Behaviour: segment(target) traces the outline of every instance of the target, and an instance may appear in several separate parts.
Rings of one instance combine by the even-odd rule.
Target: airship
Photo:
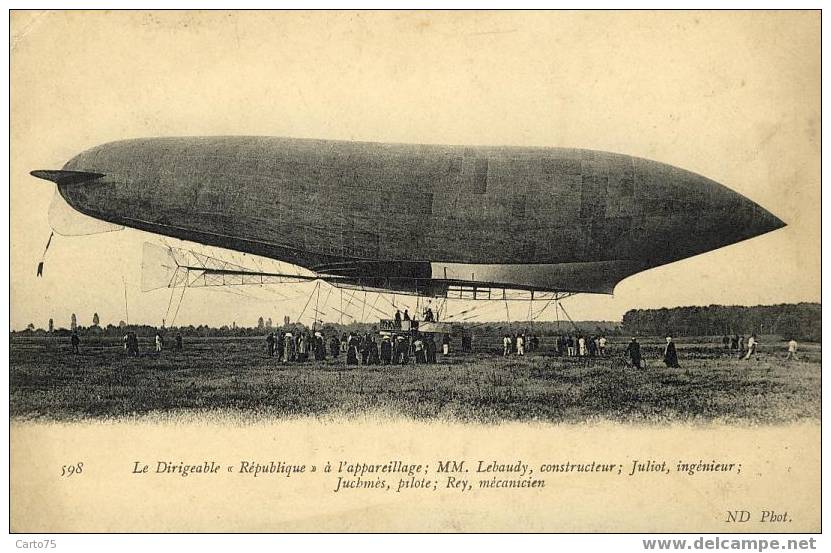
[[[771,232],[786,225],[759,205],[711,179],[670,165],[621,154],[570,148],[420,145],[264,137],[227,136],[130,139],[104,144],[78,154],[58,170],[34,170],[32,175],[55,183],[63,207],[99,221],[104,229],[128,227],[160,235],[273,259],[306,269],[311,277],[340,286],[441,298],[493,299],[510,290],[544,293],[612,293],[619,282],[631,275]],[[193,264],[171,253],[177,269],[184,267],[206,277],[278,278],[291,276],[260,272],[205,257]]]

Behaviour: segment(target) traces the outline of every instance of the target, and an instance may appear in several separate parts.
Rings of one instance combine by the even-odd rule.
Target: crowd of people
[[[555,340],[557,354],[566,357],[602,357],[607,355],[607,347],[608,341],[605,336],[589,336],[577,335],[575,336],[557,336]],[[733,338],[724,335],[722,342],[725,349],[733,349],[737,351],[739,359],[748,360],[755,355],[759,343],[756,335],[752,334],[745,340],[744,336],[737,335]],[[669,368],[680,368],[676,346],[671,336],[667,336],[663,347],[662,356],[663,363]],[[625,354],[633,367],[642,368],[643,359],[640,344],[636,337],[632,337],[626,349]],[[788,349],[787,360],[796,359],[798,343],[792,338],[788,343]],[[507,335],[503,339],[503,354],[508,356],[511,346],[511,337]],[[516,348],[521,352],[522,336],[513,339]]]
[[[523,356],[528,352],[536,351],[539,347],[539,337],[533,334],[523,333],[516,333],[512,334],[506,333],[503,337],[503,356],[508,356],[514,354],[519,356]]]
[[[737,352],[737,357],[740,359],[748,360],[755,355],[758,344],[758,339],[755,333],[747,337],[737,334],[733,336],[723,335],[722,340],[723,348],[727,350],[733,350]],[[797,342],[792,337],[788,344],[788,354],[787,359],[794,359],[796,355]]]
[[[137,332],[129,331],[123,335],[121,340],[123,348],[127,355],[131,357],[140,357],[139,346],[139,341]],[[155,353],[161,353],[165,347],[165,340],[162,331],[158,331],[153,338],[153,345]],[[73,354],[79,354],[81,341],[78,331],[72,331],[70,338],[70,343]],[[176,333],[174,337],[174,349],[177,351],[183,351],[183,338],[181,333]]]
[[[325,361],[328,357],[336,361],[343,356],[346,365],[380,365],[418,363],[436,363],[439,348],[445,356],[449,354],[451,340],[448,334],[439,335],[415,330],[392,332],[353,332],[341,334],[332,333],[327,339],[322,332],[296,328],[287,331],[279,330],[269,332],[266,337],[268,356],[283,362]],[[553,338],[555,352],[557,356],[586,358],[607,356],[609,342],[604,335],[558,335]],[[526,332],[505,333],[502,337],[502,356],[507,357],[512,355],[523,356],[540,348],[540,337]],[[738,359],[749,360],[757,354],[759,343],[756,333],[746,337],[737,334],[733,336],[724,335],[721,339],[723,349],[735,351]],[[664,364],[671,368],[679,368],[678,352],[672,337],[666,336],[662,356]],[[625,353],[633,367],[641,368],[643,360],[640,343],[634,336],[627,345]],[[129,331],[123,337],[123,347],[128,356],[139,357],[139,340],[135,332]],[[166,348],[164,334],[160,331],[155,334],[152,343],[156,353],[160,353]],[[792,338],[788,341],[786,360],[797,360],[798,343]],[[69,335],[72,353],[79,354],[81,340],[76,330]],[[411,320],[406,308],[403,313],[396,312],[394,326],[400,330],[403,321]],[[472,336],[466,332],[462,337],[462,352],[472,351]],[[176,333],[173,348],[177,351],[183,350],[182,334]],[[433,320],[432,312],[425,311],[425,320]]]
[[[137,334],[131,331],[125,334],[122,338],[123,347],[129,357],[139,357],[139,342]],[[166,348],[164,334],[160,331],[155,334],[153,341],[154,350],[158,355]],[[183,351],[183,338],[181,333],[176,333],[174,337],[174,349],[177,351]]]
[[[304,362],[311,359],[320,360],[326,359],[327,353],[327,343],[321,332],[314,332],[294,330],[285,332],[279,331],[269,333],[266,338],[269,357],[276,357],[280,360],[295,362]]]
[[[357,333],[353,332],[339,336],[332,334],[327,340],[321,331],[295,330],[270,332],[266,335],[267,354],[281,362],[291,363],[295,362],[302,363],[310,360],[323,361],[329,358],[336,360],[343,358],[346,365],[381,365],[417,363],[436,363],[439,344],[432,333],[405,332],[401,333],[383,333],[376,338],[376,332]],[[449,354],[450,338],[447,334],[439,339],[444,356]]]
[[[334,360],[344,359],[345,364],[349,366],[366,365],[383,365],[417,363],[436,363],[439,346],[444,355],[450,355],[450,336],[418,331],[418,321],[412,318],[407,308],[402,311],[396,310],[392,323],[392,331],[380,332],[376,328],[371,332],[356,332],[344,333],[339,336],[335,333],[329,334],[328,338],[324,336],[324,331],[312,331],[304,329],[277,330],[268,333],[265,338],[269,357],[273,357],[283,363],[302,363],[310,360],[323,361],[328,358]],[[425,306],[422,314],[424,323],[437,321],[437,317],[430,306]],[[463,350],[467,351],[464,346],[470,347],[470,337],[467,341],[463,340]]]
[[[588,335],[579,334],[575,335],[558,335],[555,339],[555,346],[557,355],[567,357],[601,357],[606,355],[608,341],[606,337],[602,335]]]
[[[746,339],[740,335],[736,335],[732,338],[726,335],[721,339],[724,349],[737,351],[737,357],[741,360],[749,360],[756,355],[759,342],[756,334],[752,334]],[[671,337],[667,336],[665,345],[663,349],[663,361],[666,366],[672,368],[680,368],[676,346]],[[642,359],[639,342],[633,337],[627,348],[627,355],[634,367],[641,368]],[[798,344],[792,337],[788,343],[786,360],[796,360]]]

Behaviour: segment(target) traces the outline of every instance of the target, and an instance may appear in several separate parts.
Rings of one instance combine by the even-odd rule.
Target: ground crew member
[[[641,354],[640,345],[634,336],[627,348],[627,352],[634,367],[641,370]]]
[[[392,360],[392,344],[390,340],[390,337],[385,335],[381,341],[380,350],[380,358],[383,365],[389,365]]]
[[[266,336],[267,346],[268,356],[273,358],[274,352],[274,333],[272,332]]]
[[[788,354],[786,359],[789,360],[793,359],[796,360],[797,358],[797,349],[798,345],[796,341],[792,338],[788,343]]]
[[[426,359],[427,363],[436,363],[436,345],[432,334],[428,334],[425,340],[425,351]]]
[[[424,344],[420,337],[416,337],[416,338],[413,344],[414,354],[416,364],[422,364],[426,362],[426,358],[424,350]]]
[[[672,341],[672,338],[668,336],[666,339],[666,347],[665,345],[663,360],[667,367],[672,368],[680,368],[678,362],[677,353],[675,345]]]
[[[751,356],[755,354],[757,345],[756,335],[752,334],[748,339],[747,344],[747,352],[744,358],[747,361]]]

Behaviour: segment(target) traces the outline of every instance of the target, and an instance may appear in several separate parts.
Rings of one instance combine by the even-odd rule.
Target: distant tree
[[[71,321],[70,328],[73,332],[77,330],[77,321],[76,314],[72,313],[71,317]]]
[[[258,330],[262,330],[265,326],[264,320],[262,316],[258,318],[258,321],[257,326]]]
[[[51,334],[54,330],[54,322],[52,318],[50,318],[48,322],[48,330]]]
[[[285,317],[284,315],[284,326],[288,326],[290,323],[290,318],[287,314]]]
[[[271,317],[269,317],[265,322],[265,327],[269,329],[271,329],[273,324],[272,321]]]
[[[127,326],[125,321],[124,320],[120,320],[118,326],[120,329],[124,329]]]
[[[99,323],[100,321],[98,313],[97,312],[93,314],[92,322],[93,326],[99,326]]]
[[[33,323],[29,323],[26,328],[26,329],[30,331],[34,331],[35,330],[35,326]]]

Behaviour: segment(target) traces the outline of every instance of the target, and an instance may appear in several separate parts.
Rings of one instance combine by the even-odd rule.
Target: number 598
[[[77,462],[79,463],[68,465],[63,465],[61,475],[63,477],[70,477],[77,474],[81,474],[83,471],[83,462]]]

